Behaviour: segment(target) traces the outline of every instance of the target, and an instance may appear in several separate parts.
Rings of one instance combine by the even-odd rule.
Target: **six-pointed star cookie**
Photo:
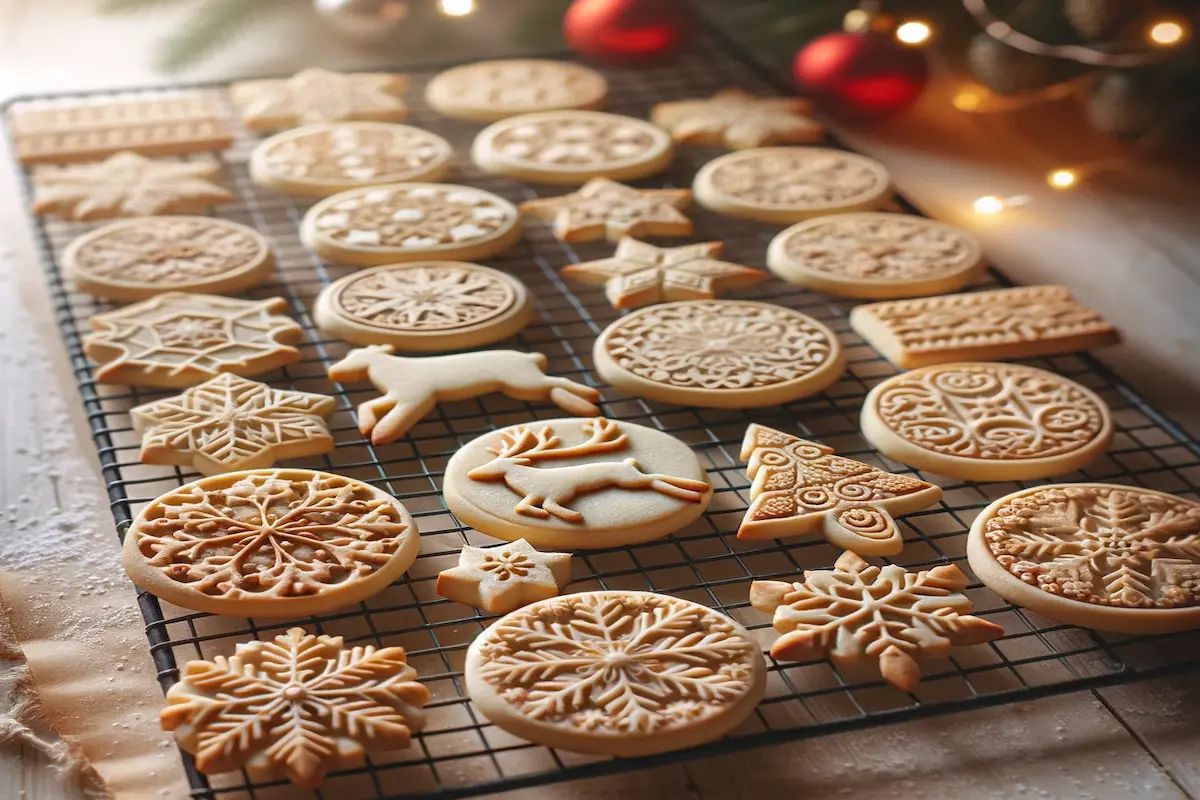
[[[439,572],[435,589],[440,596],[495,614],[503,614],[528,604],[556,596],[571,581],[570,553],[539,552],[523,538],[513,542],[490,548],[464,546],[460,553],[458,566]]]
[[[691,191],[684,189],[661,189],[643,190],[624,185],[605,178],[596,178],[589,181],[578,191],[558,197],[535,199],[521,204],[522,211],[540,219],[552,222],[554,234],[560,241],[583,242],[606,238],[610,241],[617,241],[624,236],[672,237],[690,235],[693,223],[680,211],[691,203]]]
[[[762,98],[738,89],[731,89],[716,93],[712,98],[659,103],[653,109],[651,118],[654,123],[670,131],[676,143],[722,144],[731,149],[747,149],[773,144],[814,143],[823,137],[823,126],[806,116],[811,112],[811,102],[802,98]]]
[[[400,121],[406,117],[407,107],[399,96],[408,86],[408,79],[402,75],[386,73],[340,73],[314,68],[301,71],[287,79],[245,81],[233,84],[229,92],[247,128],[257,131],[268,131],[305,124],[353,120]]]
[[[628,237],[621,239],[612,257],[565,267],[562,274],[590,285],[605,285],[605,295],[616,309],[629,309],[663,301],[710,299],[725,289],[754,285],[767,277],[764,271],[714,259],[724,247],[722,242],[699,243],[672,248],[659,248]]]
[[[230,374],[221,374],[180,394],[135,407],[130,412],[135,430],[143,435],[140,461],[150,464],[190,465],[205,475],[269,467],[281,458],[293,458],[330,452],[335,444],[326,423],[334,410],[334,399],[325,395],[273,388],[265,384]]]
[[[85,220],[202,212],[212,205],[229,201],[233,197],[228,191],[206,179],[218,173],[219,165],[211,160],[187,162],[149,159],[132,152],[120,152],[101,162],[67,166],[48,166],[37,169],[33,175],[35,195],[32,209],[37,214],[53,215],[69,219]]]

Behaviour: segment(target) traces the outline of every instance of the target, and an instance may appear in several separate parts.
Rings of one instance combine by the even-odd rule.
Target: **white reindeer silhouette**
[[[382,445],[395,441],[441,401],[456,401],[496,392],[521,400],[550,400],[563,409],[578,416],[595,416],[601,412],[594,402],[600,397],[597,390],[562,377],[544,375],[547,359],[543,354],[504,350],[495,350],[416,358],[394,356],[391,345],[372,345],[352,350],[342,359],[328,368],[329,377],[339,383],[369,379],[384,396],[363,403],[358,407],[359,429],[364,436],[369,435],[373,444]]]
[[[503,480],[510,489],[523,497],[513,509],[519,514],[545,519],[552,515],[567,522],[578,523],[584,521],[581,513],[565,506],[578,494],[613,486],[625,489],[649,489],[684,501],[699,502],[711,487],[703,481],[641,471],[634,458],[613,461],[548,468],[531,467],[536,461],[595,455],[625,449],[629,440],[615,422],[602,418],[583,422],[583,430],[590,438],[577,445],[561,448],[559,439],[547,425],[536,432],[521,425],[502,432],[501,444],[487,450],[497,458],[467,472],[468,478],[482,481]]]

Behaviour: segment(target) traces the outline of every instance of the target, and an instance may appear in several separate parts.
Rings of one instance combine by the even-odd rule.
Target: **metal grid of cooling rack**
[[[337,446],[329,456],[290,462],[363,479],[398,496],[416,516],[422,533],[421,556],[402,580],[355,608],[300,620],[268,623],[190,613],[139,593],[150,648],[164,688],[176,680],[181,661],[231,652],[237,641],[274,635],[294,624],[359,643],[404,647],[432,695],[426,728],[410,749],[328,777],[322,790],[306,791],[281,783],[252,785],[243,773],[204,778],[185,760],[196,798],[397,797],[458,797],[626,770],[862,727],[1143,679],[1200,666],[1200,636],[1106,636],[1058,624],[1006,603],[976,582],[968,590],[978,614],[1005,627],[1006,636],[989,644],[956,648],[950,657],[924,664],[925,679],[913,694],[891,688],[874,674],[840,671],[827,662],[771,663],[766,697],[753,716],[728,738],[691,750],[632,760],[585,756],[528,744],[486,723],[465,698],[461,677],[466,646],[488,621],[480,612],[439,598],[432,589],[437,572],[455,563],[460,546],[494,541],[456,523],[439,495],[446,461],[459,446],[483,432],[524,420],[561,416],[559,409],[495,397],[442,405],[398,443],[374,448],[355,429],[352,408],[374,392],[368,385],[334,385],[324,371],[348,345],[322,337],[309,315],[319,289],[351,270],[322,263],[301,245],[296,232],[305,204],[249,182],[246,159],[257,140],[243,133],[223,156],[224,178],[238,199],[215,213],[255,228],[272,238],[278,263],[276,279],[246,296],[283,296],[306,331],[302,362],[260,377],[273,385],[331,394],[339,402],[333,425]],[[647,402],[604,389],[605,414],[665,430],[694,446],[717,490],[706,516],[670,537],[638,545],[577,553],[572,589],[650,589],[710,604],[747,625],[765,646],[773,639],[768,617],[748,607],[747,590],[752,579],[794,575],[804,568],[829,568],[838,552],[819,538],[744,543],[733,536],[746,506],[748,483],[736,456],[746,424],[752,420],[821,441],[843,454],[899,473],[913,471],[874,452],[858,432],[857,414],[866,391],[896,370],[861,340],[846,324],[850,303],[773,280],[734,296],[767,300],[804,311],[835,329],[847,349],[847,376],[823,394],[772,409],[740,411],[685,408]],[[92,225],[37,219],[36,233],[53,303],[97,448],[119,535],[145,501],[198,476],[179,468],[141,466],[128,408],[172,393],[98,384],[80,345],[89,317],[112,307],[64,286],[57,256],[66,244]],[[524,242],[488,263],[522,279],[535,299],[538,319],[505,346],[547,353],[551,372],[599,386],[590,357],[592,340],[616,315],[599,290],[563,283],[556,268],[609,254],[607,243],[570,246],[554,240],[544,225],[530,222]],[[1085,471],[1062,479],[1129,483],[1195,497],[1200,490],[1200,447],[1089,356],[1040,358],[1027,362],[1073,378],[1098,392],[1113,409],[1117,432],[1111,449]],[[656,101],[705,95],[732,85],[767,94],[786,89],[714,31],[690,54],[667,66],[608,75],[613,90],[606,110],[644,118]],[[946,490],[939,505],[902,519],[905,551],[890,561],[912,568],[953,561],[965,569],[966,529],[981,507],[1027,483],[974,484],[924,474]],[[411,123],[443,134],[457,149],[453,180],[484,188],[517,202],[537,196],[537,188],[478,172],[464,156],[478,125],[439,118],[418,100],[431,70],[413,74]],[[779,228],[723,218],[695,209],[696,240],[724,240],[728,260],[761,266],[766,244]],[[641,184],[648,186],[688,186],[696,169],[719,151],[684,147],[668,172]],[[994,271],[974,289],[1004,284]]]

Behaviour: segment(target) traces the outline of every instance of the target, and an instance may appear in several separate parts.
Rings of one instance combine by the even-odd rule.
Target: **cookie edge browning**
[[[455,66],[439,72],[427,82],[424,94],[425,103],[441,116],[473,122],[492,123],[514,116],[545,111],[598,110],[604,106],[610,93],[608,81],[601,73],[584,65],[573,62],[552,59],[522,58],[494,59]],[[445,80],[443,76],[469,68],[499,63],[511,64],[520,63],[549,64],[589,72],[598,80],[602,90],[598,96],[575,104],[550,107],[545,106],[520,110],[505,110],[455,103],[453,97],[447,98],[442,86]]]

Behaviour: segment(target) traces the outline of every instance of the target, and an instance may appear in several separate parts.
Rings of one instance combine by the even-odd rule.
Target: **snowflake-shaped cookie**
[[[646,592],[604,591],[569,595],[540,602],[512,612],[492,625],[472,642],[466,661],[466,684],[472,700],[492,723],[536,743],[578,751],[628,755],[658,752],[689,746],[713,739],[740,723],[759,701],[764,685],[763,655],[738,623],[708,608],[682,599]]]
[[[556,596],[571,579],[571,553],[539,552],[523,538],[513,542],[488,548],[465,546],[461,549],[458,566],[439,572],[435,589],[440,596],[496,614],[503,614],[531,603]]]
[[[680,211],[691,203],[691,191],[684,189],[638,189],[603,178],[593,178],[577,191],[563,196],[530,200],[521,205],[522,212],[552,223],[554,235],[561,241],[582,242],[605,238],[615,242],[625,236],[666,237],[687,236],[693,231],[692,222]]]
[[[427,83],[425,98],[430,106],[446,116],[489,122],[518,114],[561,109],[590,109],[600,106],[608,93],[607,82],[599,73],[581,65],[568,62],[536,59],[514,59],[479,62],[455,67],[438,74]]]
[[[257,80],[235,83],[230,86],[230,95],[238,109],[247,128],[256,131],[267,131],[307,124],[355,120],[402,121],[408,111],[400,96],[408,87],[408,79],[402,75],[383,73],[339,73],[311,67],[286,79]]]
[[[790,97],[762,98],[739,89],[729,89],[717,93],[711,98],[658,103],[652,110],[651,118],[654,123],[671,131],[676,142],[699,144],[721,144],[736,150],[760,147],[773,144],[805,144],[820,141],[823,135],[823,127],[810,118],[812,103],[804,98]]]
[[[160,713],[163,729],[174,731],[181,747],[195,756],[197,770],[210,775],[245,768],[254,781],[288,780],[305,787],[317,787],[328,771],[359,766],[367,753],[407,749],[411,743],[411,733],[424,725],[423,707],[431,697],[407,662],[403,647],[345,646],[342,637],[310,635],[297,626],[269,641],[256,640],[238,644],[233,657],[217,656],[212,660],[192,660],[183,665],[180,681],[167,692],[168,706]]]
[[[951,645],[967,645],[991,641],[1003,635],[1003,627],[968,614],[972,604],[963,592],[970,580],[955,565],[944,565],[914,573],[896,565],[874,566],[849,550],[838,557],[833,570],[806,570],[803,582],[756,581],[751,584],[750,603],[760,611],[774,614],[774,629],[783,634],[771,648],[771,656],[780,660],[812,660],[829,656],[837,666],[848,666],[865,659],[878,660],[883,679],[902,690],[913,691],[921,679],[918,659],[945,657]]]

